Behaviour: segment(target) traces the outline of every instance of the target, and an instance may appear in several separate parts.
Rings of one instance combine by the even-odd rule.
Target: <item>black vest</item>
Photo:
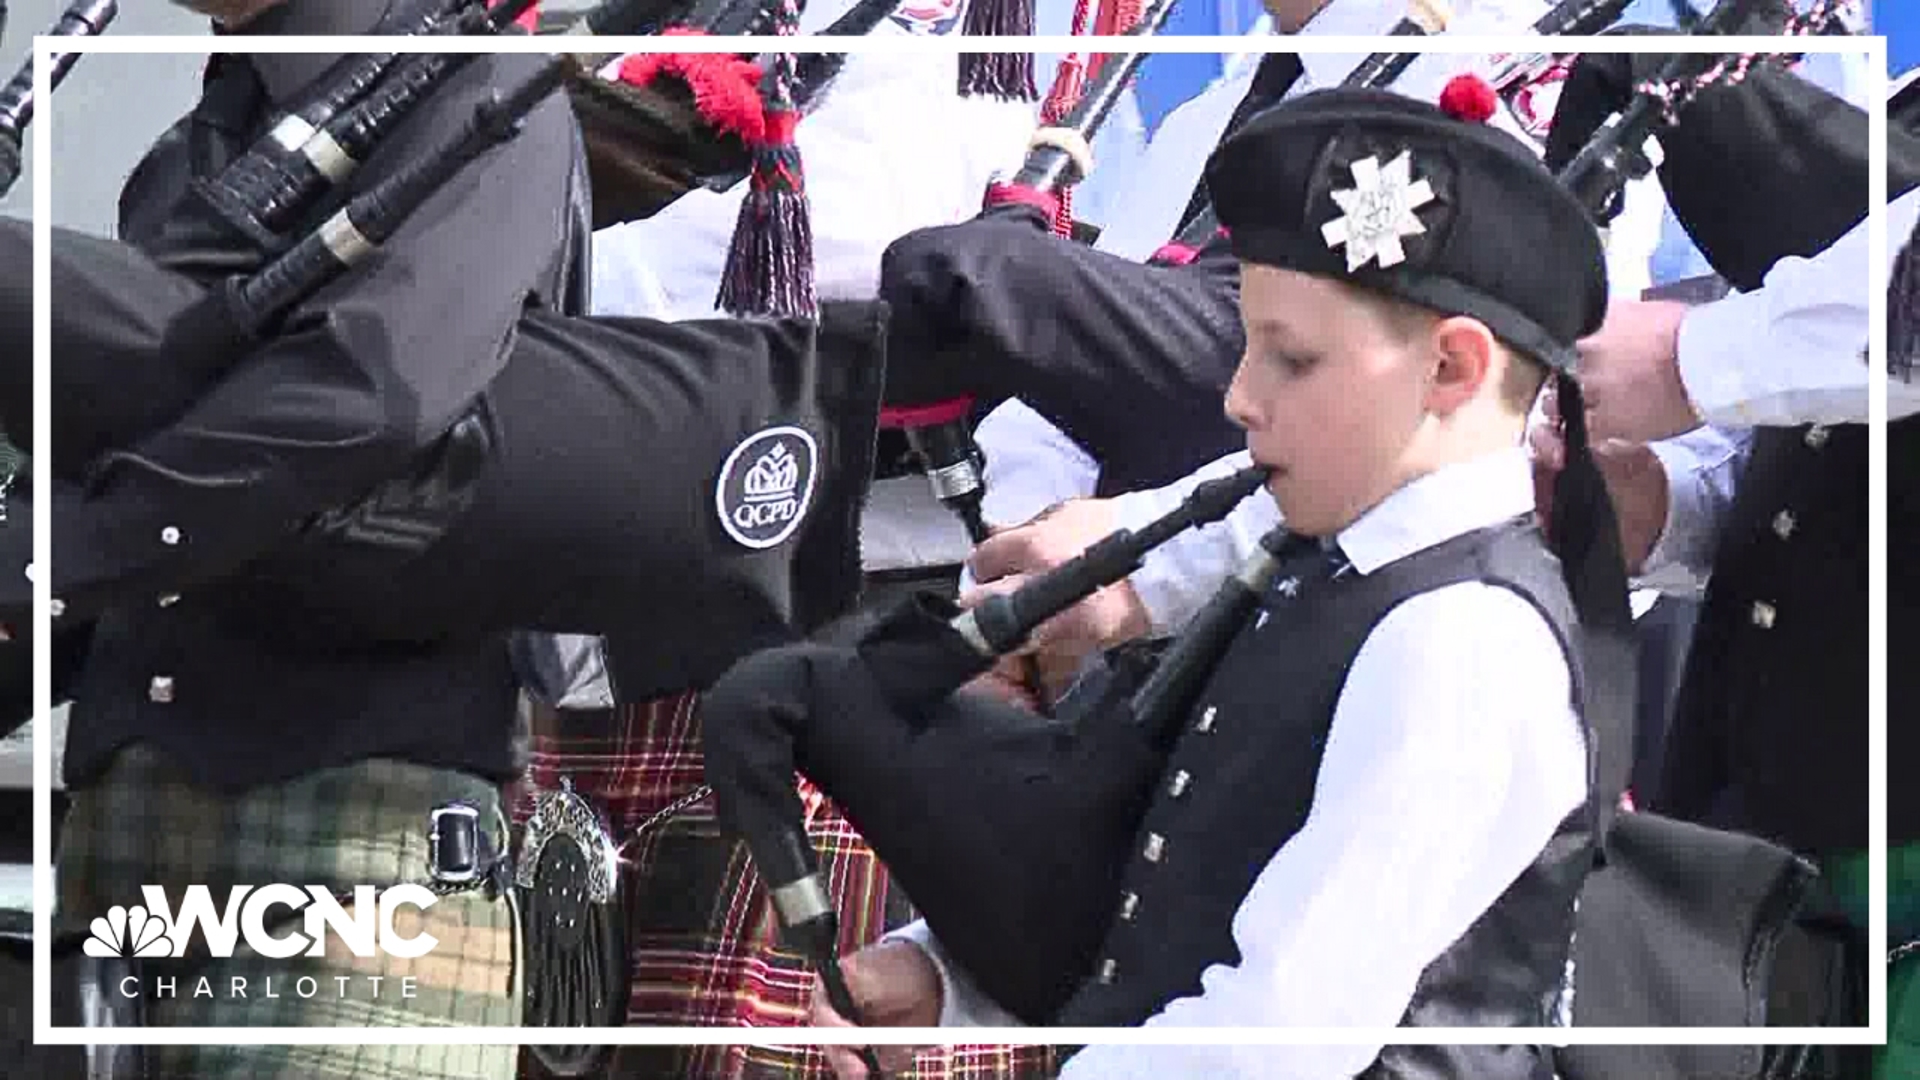
[[[1682,684],[1656,809],[1675,817],[1747,831],[1807,854],[1851,852],[1867,848],[1868,465],[1866,424],[1756,429],[1752,452],[1715,553],[1712,577]],[[1910,661],[1920,618],[1920,566],[1903,551],[1920,530],[1920,417],[1889,425],[1889,761],[1914,760],[1911,709],[1920,692],[1920,670]],[[1896,845],[1920,840],[1920,795],[1909,784],[1889,786],[1889,840]]]
[[[1175,998],[1198,994],[1204,968],[1241,959],[1231,936],[1231,919],[1262,868],[1306,822],[1333,713],[1353,660],[1375,626],[1403,600],[1453,584],[1477,580],[1511,589],[1539,609],[1563,644],[1578,692],[1581,672],[1567,642],[1575,620],[1557,563],[1532,525],[1516,523],[1463,535],[1364,575],[1282,574],[1264,603],[1266,618],[1243,631],[1226,656],[1168,762],[1167,777],[1146,817],[1107,943],[1093,975],[1056,1022],[1071,1026],[1137,1025]],[[1470,929],[1424,971],[1402,1024],[1422,1026],[1543,1026],[1554,1023],[1567,977],[1575,898],[1593,861],[1588,809],[1571,813],[1534,863]],[[1431,1050],[1389,1047],[1366,1077],[1450,1076],[1465,1080],[1535,1077],[1541,1060],[1530,1048],[1465,1047]]]

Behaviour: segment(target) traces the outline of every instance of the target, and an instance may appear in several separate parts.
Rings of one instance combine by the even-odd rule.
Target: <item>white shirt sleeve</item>
[[[1025,523],[1061,501],[1091,496],[1096,491],[1101,468],[1083,448],[1034,409],[1017,399],[1010,399],[993,409],[975,429],[975,441],[985,455],[983,516],[991,527],[1005,527]]]
[[[1698,596],[1704,592],[1723,520],[1736,495],[1738,476],[1751,445],[1750,431],[1726,432],[1706,426],[1674,438],[1649,444],[1667,477],[1669,512],[1661,534],[1635,579],[1636,586],[1679,596]]]
[[[1886,290],[1892,264],[1869,268],[1867,222],[1863,222],[1829,248],[1811,258],[1784,258],[1769,271],[1761,288],[1694,309],[1681,324],[1678,346],[1679,366],[1687,391],[1708,424],[1724,427],[1781,426],[1867,422],[1869,378],[1880,374],[1868,365],[1869,289]],[[1888,259],[1895,258],[1920,217],[1920,192],[1914,190],[1887,207]],[[1898,418],[1920,412],[1920,385],[1896,379],[1889,382],[1889,417]]]
[[[1476,921],[1536,858],[1566,816],[1584,802],[1586,790],[1586,744],[1570,702],[1570,678],[1563,652],[1546,622],[1529,603],[1503,588],[1468,582],[1416,596],[1392,611],[1365,641],[1337,704],[1307,824],[1269,861],[1233,918],[1232,933],[1242,961],[1205,970],[1200,995],[1173,1001],[1148,1026],[1392,1027],[1400,1022],[1422,971]],[[1357,1075],[1378,1055],[1380,1044],[1336,1046],[1094,1046],[1070,1060],[1061,1080],[1187,1077],[1332,1080]]]
[[[1263,492],[1244,499],[1226,519],[1207,527],[1189,530],[1150,552],[1129,580],[1144,604],[1157,634],[1172,635],[1200,610],[1222,582],[1255,552],[1260,538],[1282,521],[1276,502]],[[1114,498],[1117,528],[1137,529],[1172,510],[1201,483],[1250,466],[1251,456],[1243,450],[1223,457],[1171,485],[1146,491],[1128,493]]]

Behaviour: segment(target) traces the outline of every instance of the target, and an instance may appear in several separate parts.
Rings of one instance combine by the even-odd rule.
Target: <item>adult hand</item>
[[[841,958],[841,967],[848,989],[868,1026],[934,1027],[938,1024],[942,1003],[942,989],[938,971],[924,949],[910,941],[876,943]],[[867,1080],[868,1071],[852,1046],[824,1046],[824,1055],[838,1080]],[[854,1026],[828,1000],[823,982],[816,976],[809,1015],[809,1026],[843,1028]],[[881,1067],[892,1075],[906,1072],[918,1047],[887,1046],[875,1048]]]
[[[1699,426],[1702,420],[1689,397],[1681,377],[1678,360],[1678,334],[1689,305],[1670,301],[1621,300],[1611,302],[1602,328],[1578,343],[1578,376],[1588,410],[1589,431],[1595,443],[1611,438],[1641,443],[1670,438]]]
[[[1640,571],[1665,528],[1669,497],[1666,473],[1649,445],[1611,438],[1589,447],[1613,504],[1620,531],[1623,557],[1630,574]],[[1531,426],[1527,436],[1533,459],[1536,501],[1543,522],[1551,505],[1555,482],[1565,462],[1564,443],[1559,430],[1556,404],[1550,397],[1546,404],[1548,422]]]

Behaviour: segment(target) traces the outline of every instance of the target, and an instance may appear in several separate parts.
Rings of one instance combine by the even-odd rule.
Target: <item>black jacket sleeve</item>
[[[86,607],[178,590],[220,577],[283,539],[311,514],[358,497],[391,476],[403,474],[416,452],[438,437],[500,371],[522,311],[531,303],[550,302],[562,276],[574,134],[564,98],[557,95],[533,112],[516,138],[473,163],[428,201],[376,255],[293,311],[279,335],[236,366],[169,425],[94,462],[86,497],[54,504],[55,591]],[[523,78],[541,57],[479,57],[402,126],[352,181],[362,191],[467,117],[488,92]]]
[[[1141,482],[1168,482],[1239,444],[1241,437],[1223,414],[1223,397],[1245,342],[1238,311],[1238,266],[1223,240],[1216,239],[1185,267],[1149,266],[1061,239],[1020,212],[1003,212],[960,224],[919,230],[895,242],[882,257],[881,296],[892,306],[887,404],[924,404],[970,395],[987,402],[1017,396],[1071,436],[1105,467],[1123,467],[1150,455],[1155,462]]]

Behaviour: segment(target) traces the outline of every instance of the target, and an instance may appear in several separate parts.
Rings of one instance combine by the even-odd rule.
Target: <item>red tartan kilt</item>
[[[812,968],[778,943],[777,919],[743,844],[725,838],[709,796],[634,836],[641,823],[703,784],[699,734],[692,694],[608,710],[533,709],[528,772],[511,805],[516,826],[530,815],[537,792],[557,789],[562,774],[605,814],[623,854],[623,899],[633,970],[627,1022],[631,1025],[773,1027],[805,1025],[814,981]],[[816,788],[800,782],[808,829],[840,909],[842,952],[854,951],[914,918],[911,908],[864,841]],[[809,1047],[618,1047],[606,1076],[650,1080],[761,1080],[774,1077],[831,1080],[823,1056]],[[913,1076],[925,1079],[1002,1077],[1023,1080],[1054,1075],[1054,1053],[1046,1047],[948,1047],[922,1053]],[[523,1059],[522,1076],[541,1076]]]

